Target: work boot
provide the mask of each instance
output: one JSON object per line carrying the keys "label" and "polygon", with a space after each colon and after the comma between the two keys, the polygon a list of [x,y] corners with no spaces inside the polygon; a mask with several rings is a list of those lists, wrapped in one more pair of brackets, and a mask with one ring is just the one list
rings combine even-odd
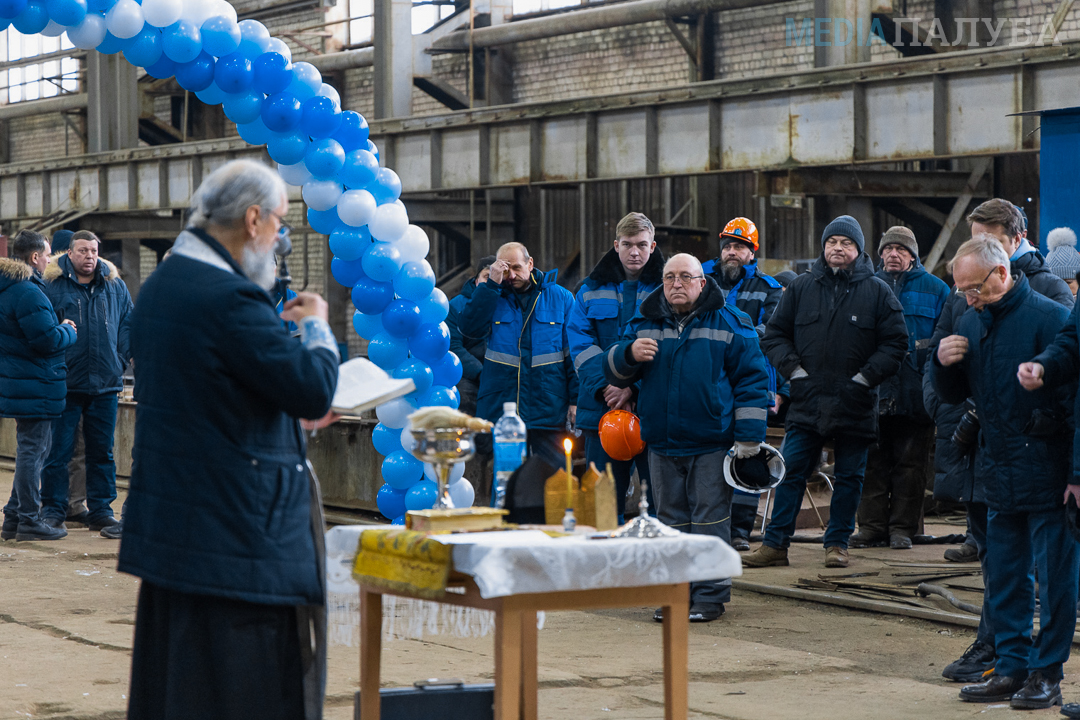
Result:
{"label": "work boot", "polygon": [[961,690],[959,695],[960,699],[966,702],[976,702],[983,703],[1009,701],[1015,693],[1026,685],[1023,679],[1000,675],[992,675],[989,679],[982,683],[964,686]]}
{"label": "work boot", "polygon": [[762,544],[759,548],[748,554],[742,557],[742,562],[745,567],[759,568],[773,566],[789,566],[788,553],[787,549],[778,549]]}
{"label": "work boot", "polygon": [[100,532],[100,537],[108,539],[114,539],[118,540],[121,539],[122,533],[122,521],[104,528]]}
{"label": "work boot", "polygon": [[970,562],[978,562],[978,550],[975,544],[966,542],[957,548],[953,548],[947,549],[944,553],[944,559],[953,562],[963,563]]}
{"label": "work boot", "polygon": [[1048,679],[1041,671],[1037,670],[1029,675],[1023,687],[1012,695],[1010,706],[1014,709],[1043,709],[1062,704],[1062,698],[1059,681]]}
{"label": "work boot", "polygon": [[5,514],[3,520],[2,529],[0,529],[0,539],[5,540],[10,540],[15,538],[17,532],[19,520],[17,515],[9,515]]}
{"label": "work boot", "polygon": [[69,512],[64,524],[87,525],[88,513],[84,510],[73,514]]}
{"label": "work boot", "polygon": [[746,538],[740,537],[734,537],[731,541],[731,547],[737,551],[742,552],[750,551],[750,543]]}
{"label": "work boot", "polygon": [[1080,703],[1068,703],[1061,706],[1060,714],[1069,718],[1080,719]]}
{"label": "work boot", "polygon": [[906,549],[912,549],[912,539],[906,535],[898,534],[894,534],[890,536],[890,548],[895,550]]}
{"label": "work boot", "polygon": [[885,539],[883,536],[878,536],[861,529],[859,531],[851,535],[849,539],[849,547],[860,549],[872,547],[878,545],[883,544]]}
{"label": "work boot", "polygon": [[838,546],[825,548],[826,556],[825,567],[830,568],[847,568],[850,562],[848,549]]}
{"label": "work boot", "polygon": [[90,520],[88,523],[88,529],[92,532],[97,532],[117,525],[120,523],[113,516],[107,515],[95,520]]}
{"label": "work boot", "polygon": [[693,602],[689,610],[689,622],[709,622],[717,619],[724,614],[725,610],[724,604],[717,603]]}
{"label": "work boot", "polygon": [[65,523],[65,519],[50,516],[43,518],[43,522],[50,527],[55,528],[62,528],[66,529]]}
{"label": "work boot", "polygon": [[52,527],[38,519],[29,522],[20,520],[15,537],[16,541],[39,541],[58,540],[67,536],[67,531],[63,527],[57,528]]}
{"label": "work boot", "polygon": [[993,670],[996,660],[994,646],[977,640],[968,647],[961,657],[948,665],[942,672],[943,677],[951,681],[972,683],[983,681],[987,673]]}

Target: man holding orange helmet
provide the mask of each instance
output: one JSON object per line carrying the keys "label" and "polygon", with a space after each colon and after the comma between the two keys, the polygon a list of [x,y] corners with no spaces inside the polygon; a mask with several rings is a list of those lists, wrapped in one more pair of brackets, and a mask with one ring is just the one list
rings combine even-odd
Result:
{"label": "man holding orange helmet", "polygon": [[[614,475],[617,507],[621,524],[632,468],[636,465],[641,478],[647,482],[649,478],[647,455],[644,451],[632,458],[614,458],[605,451],[599,435],[602,417],[610,410],[632,410],[634,390],[610,385],[603,374],[603,352],[618,342],[643,299],[660,286],[663,266],[663,254],[655,252],[654,225],[645,215],[632,211],[616,225],[614,246],[597,264],[578,290],[567,327],[570,350],[579,381],[577,427],[584,432],[587,461],[595,463],[601,471],[610,462]],[[611,417],[608,423],[615,432],[622,430],[623,418]]]}

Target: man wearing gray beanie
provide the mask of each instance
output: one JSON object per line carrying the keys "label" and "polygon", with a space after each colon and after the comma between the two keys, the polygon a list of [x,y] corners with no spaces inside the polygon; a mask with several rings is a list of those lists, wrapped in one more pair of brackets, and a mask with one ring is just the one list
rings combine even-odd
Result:
{"label": "man wearing gray beanie", "polygon": [[844,215],[830,222],[822,236],[823,252],[810,271],[796,278],[783,294],[762,338],[762,349],[779,373],[790,380],[790,401],[785,423],[786,435],[782,449],[788,475],[777,489],[772,519],[761,547],[743,558],[745,567],[788,565],[787,552],[809,476],[818,468],[824,443],[833,440],[836,473],[828,527],[824,536],[825,567],[848,567],[848,546],[859,504],[869,445],[877,439],[878,385],[898,372],[909,343],[902,305],[887,284],[875,276],[873,265],[865,251],[862,229],[854,218]]}

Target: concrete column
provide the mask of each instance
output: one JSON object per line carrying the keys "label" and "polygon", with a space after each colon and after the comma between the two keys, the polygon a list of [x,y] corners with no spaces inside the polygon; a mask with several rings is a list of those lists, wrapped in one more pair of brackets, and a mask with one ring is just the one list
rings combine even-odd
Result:
{"label": "concrete column", "polygon": [[827,32],[815,39],[815,67],[829,67],[870,61],[870,48],[868,36],[872,22],[871,7],[871,0],[814,0],[815,21]]}
{"label": "concrete column", "polygon": [[411,106],[413,82],[413,44],[411,24],[412,0],[374,0],[374,105],[373,114],[376,119],[395,117],[408,117],[411,113]]}
{"label": "concrete column", "polygon": [[87,56],[87,152],[92,153],[138,147],[139,103],[136,68],[118,55],[103,55],[95,51],[90,51]]}

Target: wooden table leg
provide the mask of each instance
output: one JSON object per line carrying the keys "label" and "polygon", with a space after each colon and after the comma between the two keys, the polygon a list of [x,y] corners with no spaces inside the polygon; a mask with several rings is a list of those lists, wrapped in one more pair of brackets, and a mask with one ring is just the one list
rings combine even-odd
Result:
{"label": "wooden table leg", "polygon": [[496,613],[495,644],[495,701],[494,714],[495,720],[519,720],[522,701],[522,615],[526,614],[519,610],[509,610],[501,607]]}
{"label": "wooden table leg", "polygon": [[665,720],[686,720],[688,713],[688,634],[689,584],[680,584],[675,591],[677,598],[673,598],[673,604],[664,606],[663,623]]}
{"label": "wooden table leg", "polygon": [[523,611],[521,615],[521,698],[520,712],[523,720],[538,720],[538,679],[537,675],[538,659],[537,611]]}
{"label": "wooden table leg", "polygon": [[380,720],[380,677],[382,614],[382,594],[361,587],[360,592],[360,720]]}

